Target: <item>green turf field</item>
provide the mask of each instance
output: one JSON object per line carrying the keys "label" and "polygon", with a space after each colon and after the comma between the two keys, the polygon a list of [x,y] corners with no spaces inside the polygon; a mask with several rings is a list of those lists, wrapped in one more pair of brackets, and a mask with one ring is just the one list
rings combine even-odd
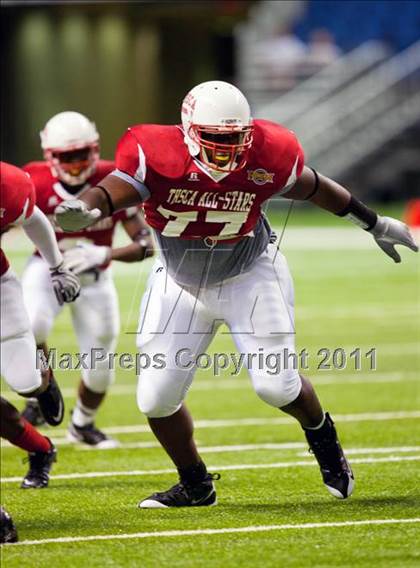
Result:
{"label": "green turf field", "polygon": [[[4,568],[143,566],[223,567],[320,566],[419,566],[420,557],[418,549],[420,513],[419,482],[420,440],[419,261],[411,251],[401,251],[403,262],[397,266],[370,242],[370,236],[331,216],[300,210],[293,214],[282,242],[295,280],[297,341],[299,347],[308,349],[312,367],[306,374],[311,377],[325,406],[334,417],[356,474],[356,491],[348,501],[334,500],[322,485],[314,460],[308,453],[299,425],[256,398],[244,373],[232,378],[227,371],[217,379],[210,372],[199,371],[187,401],[197,422],[196,436],[209,470],[222,473],[217,485],[218,507],[186,510],[138,510],[137,502],[154,491],[168,488],[176,480],[169,460],[155,442],[137,408],[135,397],[136,379],[132,371],[121,371],[97,421],[121,442],[119,450],[89,450],[66,443],[64,426],[47,432],[57,443],[59,455],[48,490],[22,491],[18,484],[26,469],[21,451],[5,446],[2,451],[2,502],[13,515],[22,544],[2,547]],[[141,269],[137,265],[114,266],[122,313],[122,330],[118,351],[134,352],[134,337],[123,332],[135,328],[139,300],[151,260]],[[318,350],[322,347],[352,349],[360,346],[362,354],[376,347],[377,371],[370,371],[367,358],[363,358],[362,372],[354,369],[316,371]],[[67,312],[57,320],[50,344],[63,351],[78,351]],[[66,395],[67,410],[72,409],[77,372],[56,373]],[[11,238],[11,258],[20,272],[26,253],[19,238]],[[233,351],[232,341],[223,329],[212,346],[212,351]],[[21,407],[19,398],[4,390],[4,395]],[[276,225],[281,225],[283,212],[273,216]]]}

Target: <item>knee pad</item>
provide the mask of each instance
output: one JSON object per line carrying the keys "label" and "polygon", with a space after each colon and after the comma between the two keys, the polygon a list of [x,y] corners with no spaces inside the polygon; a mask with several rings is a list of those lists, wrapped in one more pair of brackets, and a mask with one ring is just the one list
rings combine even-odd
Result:
{"label": "knee pad", "polygon": [[54,317],[49,314],[45,312],[38,311],[38,312],[34,314],[30,314],[31,324],[36,343],[38,345],[47,341],[50,332],[54,321]]}
{"label": "knee pad", "polygon": [[301,380],[297,370],[283,370],[273,376],[266,373],[253,377],[253,381],[254,389],[259,398],[271,406],[281,408],[293,402],[299,395],[301,388]]}
{"label": "knee pad", "polygon": [[37,367],[35,342],[31,333],[29,331],[21,335],[1,342],[1,373],[8,385],[16,392],[25,395],[33,392],[40,388],[42,383],[41,372]]}
{"label": "knee pad", "polygon": [[177,412],[181,406],[182,403],[177,403],[170,400],[163,400],[154,393],[142,392],[140,387],[137,392],[137,402],[140,411],[149,418],[161,418],[170,416]]}
{"label": "knee pad", "polygon": [[80,347],[81,351],[91,353],[86,362],[88,369],[82,369],[82,379],[84,384],[92,391],[99,394],[105,393],[110,386],[114,383],[115,379],[114,359],[108,355],[113,353],[115,349],[116,341],[115,335],[101,337],[96,339],[90,339],[81,342]]}
{"label": "knee pad", "polygon": [[94,369],[87,369],[83,370],[82,374],[82,378],[83,382],[89,390],[98,394],[105,393],[108,389],[115,381],[115,370],[108,368],[108,362],[102,369],[97,362]]}
{"label": "knee pad", "polygon": [[137,391],[137,400],[138,406],[141,412],[150,418],[159,418],[171,416],[180,408],[191,380],[191,373],[177,371],[155,370],[148,369],[140,373]]}

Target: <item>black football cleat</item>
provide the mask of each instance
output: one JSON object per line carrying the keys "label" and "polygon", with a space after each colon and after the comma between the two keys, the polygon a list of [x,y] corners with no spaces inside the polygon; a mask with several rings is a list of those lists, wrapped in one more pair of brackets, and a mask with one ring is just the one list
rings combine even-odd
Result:
{"label": "black football cleat", "polygon": [[28,399],[25,406],[24,410],[22,412],[22,417],[26,419],[28,422],[34,426],[41,426],[45,424],[45,419],[41,412],[37,399]]}
{"label": "black football cleat", "polygon": [[30,466],[28,471],[21,484],[21,488],[26,489],[39,489],[47,487],[49,482],[49,474],[53,463],[57,461],[57,452],[54,446],[51,443],[51,449],[47,452],[30,452],[28,455],[28,459]]}
{"label": "black football cleat", "polygon": [[0,544],[13,543],[18,542],[18,537],[16,528],[12,519],[8,512],[1,506],[0,509]]}
{"label": "black football cleat", "polygon": [[323,480],[329,492],[334,496],[340,499],[344,499],[348,497],[352,494],[354,487],[354,475],[341,447],[334,424],[329,414],[326,412],[324,425],[319,430],[311,430],[305,429],[305,434],[311,450],[318,462]]}
{"label": "black football cleat", "polygon": [[96,427],[94,423],[82,427],[76,426],[72,421],[68,427],[67,438],[74,443],[80,443],[100,449],[111,449],[119,446],[119,443],[115,440],[109,437],[102,431]]}
{"label": "black football cleat", "polygon": [[195,484],[188,484],[181,482],[175,485],[165,492],[155,493],[138,504],[138,508],[161,508],[180,507],[203,506],[213,506],[217,504],[217,500],[216,493],[213,481],[220,479],[220,474],[207,474],[204,480]]}
{"label": "black football cleat", "polygon": [[59,387],[51,371],[49,384],[46,390],[36,397],[39,403],[41,412],[48,424],[52,426],[58,426],[63,421],[64,415],[64,401]]}

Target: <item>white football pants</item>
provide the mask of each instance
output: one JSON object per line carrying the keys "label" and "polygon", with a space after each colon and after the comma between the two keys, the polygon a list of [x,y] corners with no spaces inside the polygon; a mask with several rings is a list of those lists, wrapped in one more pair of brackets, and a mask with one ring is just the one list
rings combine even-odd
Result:
{"label": "white football pants", "polygon": [[33,392],[41,386],[41,373],[36,364],[36,346],[29,320],[24,304],[21,285],[15,273],[10,268],[0,279],[1,331],[1,374],[9,386],[15,391],[21,394],[27,394]]}
{"label": "white football pants", "polygon": [[[86,360],[89,369],[82,369],[82,379],[86,386],[95,393],[104,393],[114,380],[115,372],[109,369],[107,353],[112,353],[115,349],[120,326],[118,299],[110,268],[100,272],[96,281],[91,274],[81,276],[81,292],[76,301],[68,304],[70,309],[73,324],[81,353],[88,353]],[[63,307],[59,305],[54,294],[48,267],[44,260],[34,255],[29,261],[25,269],[22,279],[24,298],[32,328],[37,344],[46,342],[52,328],[55,319]],[[96,361],[94,365],[91,364],[91,357],[96,349],[102,349],[105,356],[105,361]]]}
{"label": "white football pants", "polygon": [[197,367],[195,358],[206,351],[221,323],[225,322],[229,328],[239,353],[244,355],[248,372],[257,395],[268,404],[280,408],[294,401],[300,393],[301,381],[296,364],[273,373],[270,361],[274,358],[295,353],[294,312],[294,296],[292,279],[285,259],[273,244],[255,262],[251,270],[228,280],[221,285],[209,287],[199,292],[179,286],[167,273],[158,259],[149,278],[148,287],[142,300],[137,338],[137,346],[146,359],[152,361],[163,355],[164,367],[150,365],[140,371],[138,384],[137,399],[140,410],[149,417],[164,417],[172,415],[179,409],[191,384]]}

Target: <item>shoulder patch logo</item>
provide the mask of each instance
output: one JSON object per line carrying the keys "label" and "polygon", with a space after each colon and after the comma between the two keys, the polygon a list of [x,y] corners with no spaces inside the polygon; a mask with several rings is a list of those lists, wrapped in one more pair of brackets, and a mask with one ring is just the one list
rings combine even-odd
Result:
{"label": "shoulder patch logo", "polygon": [[188,181],[200,181],[199,178],[199,176],[197,172],[192,172],[189,174]]}
{"label": "shoulder patch logo", "polygon": [[276,174],[267,172],[264,168],[259,168],[255,170],[247,170],[247,175],[248,173],[247,179],[258,185],[263,185],[267,183],[273,183],[274,175]]}

